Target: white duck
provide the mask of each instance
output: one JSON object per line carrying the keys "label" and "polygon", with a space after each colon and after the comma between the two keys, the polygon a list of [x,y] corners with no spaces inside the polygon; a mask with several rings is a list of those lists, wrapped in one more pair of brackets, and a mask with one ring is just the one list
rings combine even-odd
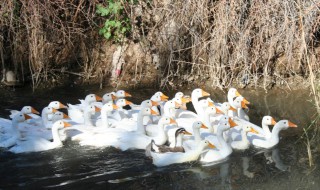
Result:
{"label": "white duck", "polygon": [[[45,128],[40,128],[29,126],[26,128],[22,128],[20,127],[21,136],[26,139],[29,139],[35,137],[40,137],[48,140],[52,140],[53,138],[51,130],[43,129]],[[53,114],[52,119],[52,124],[59,120],[67,119],[71,119],[67,115],[62,112],[58,111],[57,111]],[[66,139],[66,135],[64,134],[60,134],[60,136],[63,141]],[[51,125],[50,129],[53,127]]]}
{"label": "white duck", "polygon": [[[175,94],[175,98],[180,98],[184,100],[183,103],[182,103],[180,108],[183,110],[187,110],[187,108],[186,104],[190,102],[191,102],[191,97],[187,95],[183,95],[185,94],[182,92],[178,92]],[[179,112],[177,113],[178,115],[179,118]]]}
{"label": "white duck", "polygon": [[181,112],[178,117],[181,118],[198,118],[202,121],[203,121],[204,115],[204,111],[203,107],[199,104],[199,98],[207,96],[210,96],[210,94],[203,90],[199,88],[192,90],[191,99],[192,103],[194,108],[196,112],[197,113],[194,113],[190,111],[186,110]]}
{"label": "white duck", "polygon": [[[112,131],[98,134],[94,135],[90,138],[80,141],[80,145],[85,145],[101,147],[102,146],[112,146],[118,148],[122,150],[133,149],[145,149],[147,145],[151,142],[151,138],[145,134],[145,129],[142,123],[143,116],[147,115],[156,114],[154,111],[149,108],[145,108],[140,110],[139,117],[138,115],[137,131],[127,131],[119,129],[117,130],[116,128]],[[156,140],[160,143],[165,143],[166,141],[164,130],[159,135],[159,140]],[[159,130],[163,129],[163,126],[166,122],[170,123],[171,119],[165,118],[159,123]]]}
{"label": "white duck", "polygon": [[119,90],[116,92],[112,92],[112,94],[116,96],[117,99],[129,97],[132,97],[132,95],[127,92],[123,90]]}
{"label": "white duck", "polygon": [[[207,129],[208,129],[208,127],[204,125],[201,121],[195,121],[192,125],[193,135],[194,136],[188,139],[190,140],[185,140],[184,144],[186,149],[190,150],[195,148],[200,143],[202,139],[200,133],[200,128]],[[170,144],[172,140],[171,139],[173,138],[170,138],[169,140]]]}
{"label": "white duck", "polygon": [[[48,105],[47,107],[49,107],[53,108],[57,110],[59,109],[68,108],[68,107],[63,104],[59,101],[51,101]],[[52,119],[53,114],[49,114],[48,117],[49,120],[53,120]],[[36,116],[32,115],[30,115],[34,118]]]}
{"label": "white duck", "polygon": [[[11,122],[11,130],[10,132],[9,130],[7,135],[1,135],[1,139],[0,146],[1,147],[7,148],[12,146],[16,144],[17,140],[21,138],[21,136],[20,132],[18,128],[19,123],[21,123],[25,121],[27,119],[31,119],[31,117],[29,115],[25,114],[16,114],[12,120]],[[10,125],[9,123],[6,123],[6,125]]]}
{"label": "white duck", "polygon": [[107,93],[103,95],[102,99],[102,103],[104,104],[109,103],[109,102],[114,103],[113,101],[114,101],[118,98],[112,93]]}
{"label": "white duck", "polygon": [[233,140],[241,140],[241,136],[239,134],[239,130],[241,130],[241,126],[249,126],[253,128],[253,129],[259,133],[256,134],[248,133],[248,136],[250,141],[256,136],[267,139],[271,137],[271,132],[269,128],[269,125],[275,125],[276,123],[276,122],[273,117],[269,116],[264,116],[262,120],[261,127],[258,126],[252,123],[238,118],[234,118],[234,120],[238,125],[238,126],[230,130],[232,137]]}
{"label": "white duck", "polygon": [[217,143],[216,145],[219,149],[210,150],[207,152],[201,155],[201,157],[200,161],[203,163],[212,163],[219,162],[226,159],[232,152],[232,149],[227,143],[223,137],[223,132],[224,132],[230,129],[230,127],[234,127],[232,126],[234,125],[230,126],[230,121],[228,117],[226,116],[222,116],[224,117],[221,117],[218,128],[217,127],[217,132],[216,136],[210,135],[212,136],[208,136],[205,138],[211,142],[215,142]]}
{"label": "white duck", "polygon": [[89,132],[89,133],[93,130],[95,119],[93,122],[92,117],[96,112],[100,112],[101,110],[101,109],[93,105],[89,105],[87,106],[86,106],[83,114],[84,116],[84,123],[82,124],[75,124],[64,131],[66,131],[66,136],[71,138],[71,140],[78,140],[78,136],[84,136],[81,134]]}
{"label": "white duck", "polygon": [[[22,111],[14,110],[10,110],[10,114],[11,113],[9,116],[12,120],[13,118],[16,114],[21,114],[19,113],[26,114],[31,114],[31,113],[35,114],[40,114],[38,111],[31,106],[25,106],[20,110]],[[39,117],[38,115],[36,116]]]}
{"label": "white duck", "polygon": [[8,150],[12,152],[15,153],[35,152],[48,150],[60,147],[63,145],[61,140],[60,139],[59,135],[58,130],[70,126],[70,124],[61,120],[59,120],[54,123],[51,130],[52,130],[53,142],[47,140],[42,138],[37,138],[27,139],[26,141],[22,141],[18,142],[18,144]]}
{"label": "white duck", "polygon": [[130,113],[126,110],[122,108],[127,105],[131,105],[133,103],[125,99],[118,99],[116,102],[116,106],[119,108],[113,112],[111,116],[113,118],[119,121],[124,120],[122,119],[128,118],[130,117]]}
{"label": "white duck", "polygon": [[[40,113],[32,107],[30,106],[25,106],[20,110],[22,111],[14,110],[10,110],[10,114],[11,113],[9,117],[12,119],[13,119],[15,115],[20,114],[38,114]],[[11,129],[12,128],[10,124],[11,122],[10,120],[2,118],[0,118],[0,133],[2,133],[4,135],[10,135]],[[37,117],[32,117],[34,118],[38,117],[39,118],[41,116],[35,115]],[[28,121],[30,120],[25,120]]]}
{"label": "white duck", "polygon": [[177,163],[182,163],[192,161],[194,161],[198,159],[200,155],[206,147],[215,148],[215,146],[208,141],[206,140],[202,140],[197,146],[197,148],[190,150],[186,150],[184,153],[180,152],[172,152],[162,153],[158,153],[151,151],[151,156],[153,160],[153,164],[159,167],[165,166]]}
{"label": "white duck", "polygon": [[[52,125],[52,123],[49,117],[49,115],[51,115],[55,113],[56,111],[57,113],[57,109],[56,109],[48,106],[43,108],[41,114],[41,118],[31,119],[29,123],[33,125],[35,125],[39,127],[50,129]],[[52,120],[52,115],[51,118]],[[30,125],[29,127],[31,127]]]}
{"label": "white duck", "polygon": [[[117,110],[118,108],[119,107],[111,102],[108,102],[102,106],[101,111],[100,120],[99,118],[96,122],[96,126],[99,127],[101,127],[108,128],[114,125],[116,121],[113,119],[108,118],[108,117],[113,110]],[[110,123],[109,121],[110,119]]]}
{"label": "white duck", "polygon": [[[208,132],[211,133],[216,134],[217,130],[217,126],[218,122],[220,119],[221,114],[224,115],[224,112],[223,112],[215,106],[210,106],[205,109],[204,122],[205,125],[208,126]],[[211,119],[214,118],[214,120]],[[219,119],[218,121],[216,120]]]}
{"label": "white duck", "polygon": [[241,136],[241,140],[237,141],[232,141],[231,144],[230,144],[233,149],[240,150],[244,150],[249,148],[250,144],[250,143],[247,137],[247,133],[249,132],[257,134],[259,133],[251,127],[246,125],[244,125],[243,127],[242,125]]}
{"label": "white duck", "polygon": [[275,125],[272,130],[271,137],[267,139],[261,139],[255,138],[252,140],[252,144],[256,147],[262,148],[266,148],[268,149],[273,147],[279,143],[279,134],[281,130],[285,130],[289,128],[290,127],[297,127],[297,125],[287,120],[279,120]]}
{"label": "white duck", "polygon": [[68,114],[72,121],[73,121],[80,124],[85,122],[84,117],[84,111],[86,107],[93,104],[98,101],[100,101],[103,99],[99,96],[94,94],[90,94],[86,96],[84,100],[78,100],[82,103],[74,105],[70,104],[67,104],[69,108],[68,109]]}
{"label": "white duck", "polygon": [[[242,97],[240,93],[234,88],[230,88],[228,91],[227,97],[228,101],[233,108],[235,108],[234,101],[235,98],[238,97]],[[240,119],[244,119],[248,121],[249,121],[249,117],[248,116],[244,111],[243,109],[239,108],[238,107],[237,111],[230,110],[228,115],[232,117],[237,116],[242,118]],[[245,103],[243,104],[249,104],[251,103],[244,98],[241,100]],[[247,106],[243,106],[246,108],[247,108]]]}

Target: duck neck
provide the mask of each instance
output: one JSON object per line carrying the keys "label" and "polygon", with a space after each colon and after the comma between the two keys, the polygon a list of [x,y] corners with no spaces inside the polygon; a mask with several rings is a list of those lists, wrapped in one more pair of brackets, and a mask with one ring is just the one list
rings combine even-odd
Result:
{"label": "duck neck", "polygon": [[272,130],[271,137],[270,136],[271,141],[273,141],[278,142],[279,140],[279,134],[282,129],[281,129],[279,125],[276,124],[273,128]]}
{"label": "duck neck", "polygon": [[101,112],[101,119],[103,126],[108,128],[109,127],[108,118],[108,112],[106,110],[102,109]]}
{"label": "duck neck", "polygon": [[217,139],[219,142],[221,146],[222,147],[219,147],[221,153],[225,153],[223,154],[227,155],[231,154],[232,150],[232,149],[227,143],[223,137],[223,131],[218,129],[217,134]]}
{"label": "duck neck", "polygon": [[87,125],[93,126],[93,124],[91,120],[91,112],[85,110],[84,113],[84,124]]}
{"label": "duck neck", "polygon": [[204,112],[203,108],[199,105],[199,97],[195,96],[192,96],[192,103],[194,108],[196,112],[199,116],[200,119],[203,119]]}
{"label": "duck neck", "polygon": [[230,105],[230,106],[234,107],[233,98],[236,97],[228,93],[227,98]]}
{"label": "duck neck", "polygon": [[194,127],[193,130],[195,143],[197,144],[200,143],[201,139],[200,133],[200,129]]}
{"label": "duck neck", "polygon": [[164,124],[160,122],[158,122],[158,130],[159,130],[158,134],[158,138],[163,140],[165,144],[166,140],[167,142],[167,138],[168,138],[164,129]]}
{"label": "duck neck", "polygon": [[204,121],[205,124],[208,128],[210,133],[214,133],[215,132],[213,126],[211,125],[210,118],[210,114],[205,114]]}
{"label": "duck neck", "polygon": [[182,147],[183,143],[182,135],[180,134],[176,137],[175,146],[176,147]]}
{"label": "duck neck", "polygon": [[12,128],[13,132],[12,136],[21,137],[21,134],[18,128],[18,126],[19,122],[15,120],[12,120]]}
{"label": "duck neck", "polygon": [[144,134],[146,134],[146,132],[145,128],[143,124],[143,120],[144,116],[141,111],[140,111],[137,118],[137,132]]}
{"label": "duck neck", "polygon": [[48,123],[49,119],[48,121],[48,115],[49,115],[46,111],[46,106],[42,111],[41,115],[43,126],[46,127]]}
{"label": "duck neck", "polygon": [[57,145],[62,145],[62,141],[61,140],[58,132],[58,128],[56,127],[52,127],[51,131],[52,130],[53,143]]}
{"label": "duck neck", "polygon": [[270,138],[271,136],[271,132],[268,126],[269,125],[267,125],[263,123],[262,124],[262,128],[264,132],[264,134],[266,138]]}
{"label": "duck neck", "polygon": [[168,117],[175,118],[175,108],[173,107],[171,107],[167,105],[165,105],[164,108],[164,115]]}
{"label": "duck neck", "polygon": [[247,131],[246,133],[243,129],[241,132],[241,137],[243,138],[241,138],[243,142],[249,143],[247,136]]}

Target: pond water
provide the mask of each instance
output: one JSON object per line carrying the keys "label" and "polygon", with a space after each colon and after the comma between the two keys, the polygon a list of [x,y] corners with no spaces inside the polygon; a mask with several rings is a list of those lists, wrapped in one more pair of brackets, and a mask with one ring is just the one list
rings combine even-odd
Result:
{"label": "pond water", "polygon": [[[288,91],[275,89],[267,93],[261,90],[239,89],[239,92],[251,102],[250,109],[248,113],[252,122],[259,125],[263,115],[272,115],[276,120],[288,119],[298,125],[298,129],[291,129],[281,132],[281,139],[278,146],[270,150],[257,150],[253,148],[243,152],[234,152],[226,162],[217,165],[203,166],[196,162],[171,165],[166,167],[158,168],[153,165],[151,160],[144,156],[144,151],[132,150],[122,152],[114,148],[104,148],[96,149],[88,147],[81,147],[76,142],[66,141],[64,147],[44,152],[21,154],[12,154],[4,149],[0,149],[0,189],[25,188],[44,188],[111,189],[241,189],[317,189],[320,185],[319,177],[320,172],[317,168],[313,170],[309,169],[308,165],[306,145],[303,140],[299,140],[302,133],[302,128],[308,126],[316,113],[311,102],[312,98],[307,91]],[[58,100],[64,103],[77,103],[79,99],[83,99],[86,94],[93,93],[100,95],[115,89],[110,88],[100,89],[96,86],[84,86],[80,87],[64,87],[47,90],[41,90],[33,92],[29,89],[0,89],[0,117],[8,118],[9,112],[5,109],[19,109],[25,105],[30,105],[40,110],[52,100]],[[130,100],[136,104],[148,98],[159,89],[127,89],[133,96]],[[219,90],[205,90],[211,93],[212,99],[219,102],[226,101],[226,94]],[[176,91],[164,91],[165,95],[172,97]],[[187,94],[191,94],[192,89],[184,88],[180,90]],[[189,105],[189,110],[193,107]]]}

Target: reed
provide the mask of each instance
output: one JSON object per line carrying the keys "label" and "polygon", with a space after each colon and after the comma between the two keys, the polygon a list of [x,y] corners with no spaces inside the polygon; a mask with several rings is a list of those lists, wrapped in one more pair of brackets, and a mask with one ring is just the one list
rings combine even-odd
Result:
{"label": "reed", "polygon": [[[267,90],[277,84],[283,84],[290,88],[292,82],[311,81],[312,94],[316,94],[316,81],[319,77],[319,60],[320,50],[319,46],[320,28],[319,2],[311,0],[300,1],[294,0],[283,1],[279,0],[262,1],[244,0],[231,0],[208,1],[203,0],[171,1],[162,0],[148,1],[135,1],[119,0],[126,14],[126,19],[130,19],[130,32],[126,33],[126,39],[121,41],[122,45],[133,43],[139,43],[146,54],[156,55],[159,59],[158,84],[163,87],[169,85],[179,84],[204,83],[214,87],[224,88],[233,85],[244,87],[250,85],[254,87],[261,86]],[[6,67],[16,71],[22,77],[30,78],[34,88],[45,82],[57,78],[64,73],[73,74],[85,81],[97,79],[102,83],[104,78],[110,75],[110,70],[111,61],[103,58],[103,54],[113,54],[107,52],[112,42],[106,42],[98,33],[108,17],[101,17],[96,12],[97,5],[108,7],[111,1],[98,0],[92,1],[79,0],[75,1],[60,0],[56,1],[50,1],[32,0],[28,1],[16,0],[4,0],[0,10],[0,27],[3,32],[0,35],[0,52],[2,67]],[[135,73],[140,66],[146,63],[142,58],[139,64],[137,60],[133,61],[137,67],[125,68],[126,73]],[[141,69],[145,75],[149,71]],[[140,77],[135,77],[138,83]]]}
{"label": "reed", "polygon": [[238,0],[234,1],[203,1],[190,0],[185,2],[179,1],[172,1],[168,3],[154,3],[152,16],[156,19],[157,32],[151,34],[153,43],[156,43],[163,61],[163,81],[169,81],[177,78],[181,81],[193,81],[198,80],[207,81],[212,86],[227,87],[234,83],[244,86],[248,85],[259,86],[260,81],[266,89],[276,83],[287,83],[289,77],[306,78],[318,75],[319,63],[318,49],[319,13],[319,3],[314,1],[283,1],[279,0],[261,1]]}

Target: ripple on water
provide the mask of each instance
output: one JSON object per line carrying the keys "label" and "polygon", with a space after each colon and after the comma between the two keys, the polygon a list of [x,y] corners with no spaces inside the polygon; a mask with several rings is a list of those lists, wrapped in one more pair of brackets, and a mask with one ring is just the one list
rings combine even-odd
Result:
{"label": "ripple on water", "polygon": [[[207,188],[224,189],[317,189],[320,184],[318,177],[320,173],[317,168],[313,170],[308,169],[307,155],[304,141],[298,141],[297,129],[281,133],[282,138],[278,146],[270,150],[261,150],[251,149],[245,152],[234,152],[230,158],[222,163],[210,166],[203,166],[196,162],[177,164],[160,168],[155,167],[149,159],[145,158],[144,151],[120,151],[114,148],[103,148],[81,147],[76,142],[66,141],[64,147],[40,153],[14,154],[8,152],[0,148],[0,171],[1,181],[0,188],[8,189],[19,188],[69,188],[86,189],[90,188],[125,189],[203,189]],[[308,125],[315,111],[308,100],[308,92],[294,91],[287,93],[283,91],[275,90],[266,94],[258,90],[239,90],[251,103],[248,113],[254,123],[259,124],[263,115],[270,114],[276,119],[287,118],[298,124],[300,128]],[[39,110],[51,100],[59,100],[64,103],[75,103],[91,91],[100,95],[111,89],[96,90],[99,88],[92,86],[71,89],[67,88],[61,88],[33,93],[27,90],[19,89],[15,91],[0,91],[0,115],[7,117],[8,113],[5,109],[18,109],[24,105],[31,105]],[[142,89],[130,93],[137,96],[131,99],[135,104],[158,90],[148,89]],[[210,92],[216,101],[226,101],[224,92],[211,90]],[[164,92],[172,97],[174,92]],[[190,94],[191,90],[186,89],[183,91]],[[35,106],[34,99],[38,100]],[[193,107],[188,105],[189,110]]]}

